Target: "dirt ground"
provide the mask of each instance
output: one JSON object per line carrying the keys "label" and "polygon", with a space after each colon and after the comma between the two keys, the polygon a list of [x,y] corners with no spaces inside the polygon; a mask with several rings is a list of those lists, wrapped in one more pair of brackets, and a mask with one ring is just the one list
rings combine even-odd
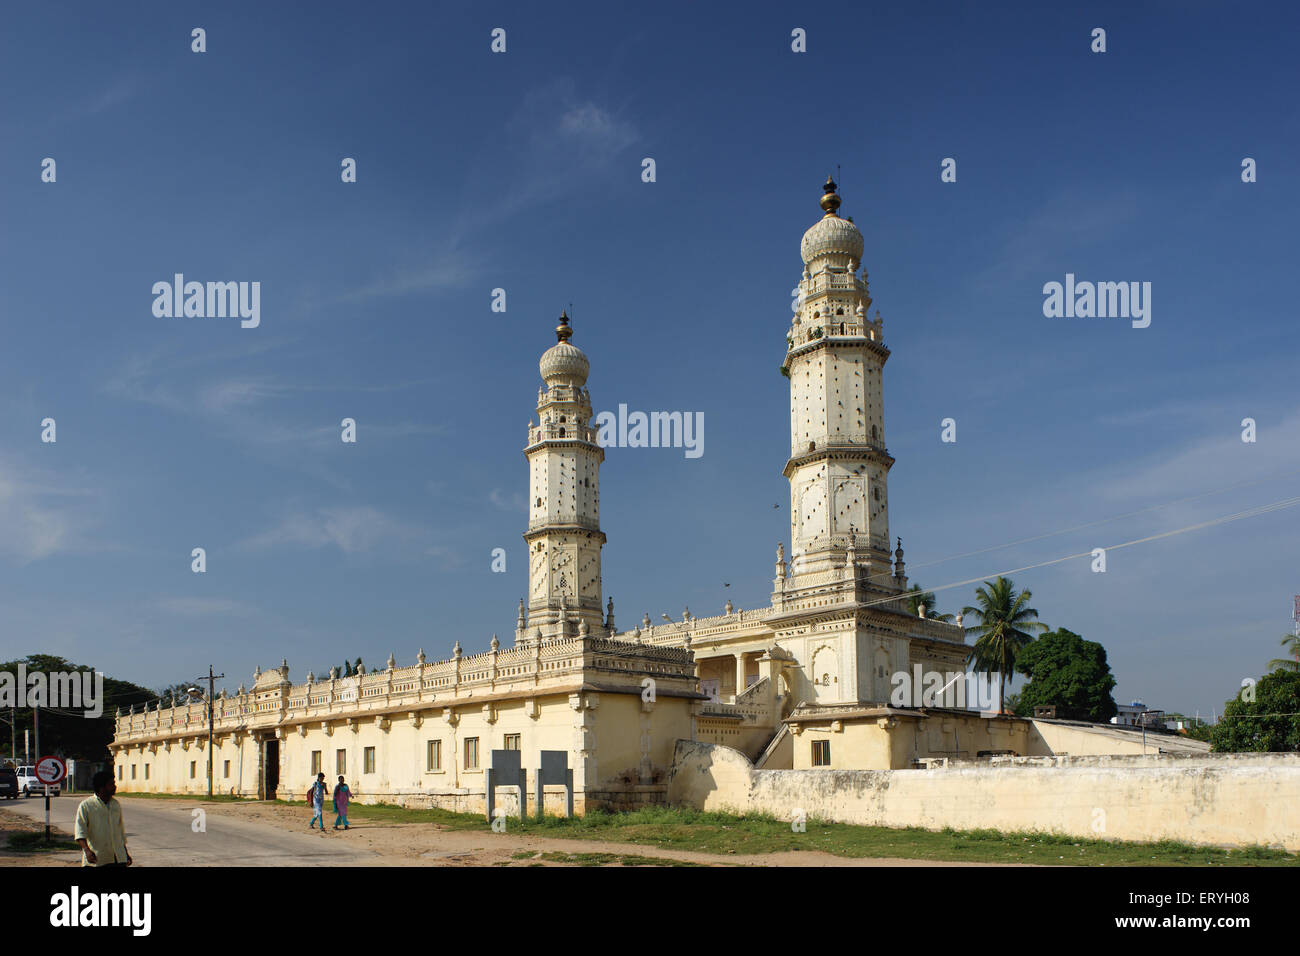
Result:
{"label": "dirt ground", "polygon": [[[333,831],[320,838],[322,842],[337,839],[358,845],[378,855],[375,866],[537,866],[563,866],[575,864],[537,859],[515,859],[522,852],[583,854],[606,853],[624,857],[651,857],[715,866],[935,866],[931,861],[887,858],[853,859],[817,851],[756,855],[719,855],[623,843],[552,838],[514,833],[494,833],[485,825],[482,831],[455,830],[429,823],[382,823],[364,822],[346,831]],[[309,814],[302,808],[260,802],[256,803],[221,805],[220,811],[269,826],[307,829]],[[612,860],[604,865],[623,866],[622,860]]]}
{"label": "dirt ground", "polygon": [[[364,866],[447,866],[458,867],[509,866],[637,865],[636,857],[678,861],[708,866],[811,866],[904,867],[943,865],[975,865],[892,858],[853,859],[815,851],[798,851],[764,855],[713,854],[611,842],[552,838],[507,832],[453,830],[431,823],[378,823],[366,821],[346,831],[332,831],[318,838],[321,848],[336,845],[367,853]],[[173,807],[203,806],[211,818],[219,817],[275,831],[308,834],[309,815],[304,808],[259,802],[203,804],[197,801],[166,801]],[[81,858],[79,852],[14,853],[3,850],[9,832],[41,829],[41,822],[8,813],[0,816],[0,866],[78,866]],[[132,809],[144,804],[157,808],[162,801],[126,799],[122,802],[130,820]],[[570,854],[609,854],[595,862],[573,859]],[[558,859],[541,859],[540,854],[560,855]]]}

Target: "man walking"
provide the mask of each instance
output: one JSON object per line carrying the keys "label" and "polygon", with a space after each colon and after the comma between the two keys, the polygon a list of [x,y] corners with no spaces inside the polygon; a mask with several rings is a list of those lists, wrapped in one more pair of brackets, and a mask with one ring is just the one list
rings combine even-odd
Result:
{"label": "man walking", "polygon": [[110,771],[99,771],[91,778],[95,794],[81,802],[76,813],[74,832],[74,838],[83,850],[82,866],[130,866],[133,861],[127,849],[121,805],[115,798],[116,784]]}
{"label": "man walking", "polygon": [[327,787],[324,772],[319,772],[315,783],[308,792],[308,802],[312,806],[314,814],[309,827],[314,829],[319,819],[321,834],[325,836],[326,830],[323,817],[323,806]]}
{"label": "man walking", "polygon": [[347,818],[348,804],[351,796],[349,787],[345,782],[343,774],[338,776],[338,783],[333,792],[333,801],[335,810],[337,814],[333,829],[337,830],[341,824],[344,830],[350,829]]}

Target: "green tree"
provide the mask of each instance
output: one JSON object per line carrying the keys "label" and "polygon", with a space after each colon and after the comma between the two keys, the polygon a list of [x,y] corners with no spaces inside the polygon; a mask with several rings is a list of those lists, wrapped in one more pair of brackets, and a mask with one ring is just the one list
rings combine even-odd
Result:
{"label": "green tree", "polygon": [[1116,683],[1109,667],[1104,647],[1064,628],[1042,634],[1022,649],[1016,659],[1016,668],[1030,679],[1020,694],[1015,711],[1019,716],[1032,716],[1034,707],[1040,705],[1056,705],[1058,718],[1104,723],[1117,714],[1117,708],[1111,693]]}
{"label": "green tree", "polygon": [[976,590],[977,606],[966,606],[962,615],[973,617],[977,623],[965,629],[976,637],[976,643],[967,656],[977,672],[987,674],[998,673],[1000,677],[999,702],[1003,701],[1006,682],[1014,676],[1017,657],[1022,649],[1033,641],[1035,634],[1048,629],[1047,625],[1038,621],[1036,609],[1027,606],[1032,594],[1027,588],[1017,593],[1011,580],[1000,576]]}
{"label": "green tree", "polygon": [[[140,705],[155,699],[157,695],[150,689],[125,681],[104,676],[103,682],[102,714],[97,718],[87,717],[83,710],[47,707],[40,708],[41,749],[46,753],[68,758],[98,762],[108,761],[109,757],[107,746],[113,735],[115,710],[120,707],[124,712],[132,705]],[[16,682],[19,664],[23,663],[29,675],[35,672],[83,672],[93,670],[88,666],[75,664],[61,657],[34,653],[24,658],[0,663],[0,672],[10,672]],[[0,712],[6,723],[13,717],[18,758],[22,755],[24,728],[34,732],[33,711],[29,708],[21,708],[16,711]],[[5,726],[0,747],[7,751],[10,743],[9,727]]]}
{"label": "green tree", "polygon": [[1300,635],[1291,634],[1283,636],[1280,643],[1289,653],[1289,657],[1271,659],[1268,665],[1270,669],[1279,669],[1291,671],[1300,671]]}
{"label": "green tree", "polygon": [[1214,752],[1283,752],[1300,750],[1300,671],[1277,669],[1262,677],[1253,687],[1253,700],[1242,699],[1249,694],[1244,691],[1226,703],[1223,718],[1211,729],[1210,738]]}
{"label": "green tree", "polygon": [[920,604],[926,605],[926,617],[942,621],[950,621],[954,618],[952,614],[941,614],[936,612],[936,599],[934,594],[923,590],[916,584],[912,584],[907,593],[907,606],[911,615],[919,615]]}
{"label": "green tree", "polygon": [[1175,712],[1167,712],[1165,721],[1171,726],[1177,721],[1182,721],[1184,725],[1183,734],[1190,738],[1210,743],[1212,726],[1207,722],[1198,718]]}

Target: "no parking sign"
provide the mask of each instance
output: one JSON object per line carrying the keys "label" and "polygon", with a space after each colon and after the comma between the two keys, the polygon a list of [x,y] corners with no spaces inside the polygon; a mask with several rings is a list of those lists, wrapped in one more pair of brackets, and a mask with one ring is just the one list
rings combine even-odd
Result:
{"label": "no parking sign", "polygon": [[35,766],[35,775],[40,782],[47,785],[55,785],[62,781],[66,775],[66,766],[63,760],[54,756],[47,756],[39,759]]}

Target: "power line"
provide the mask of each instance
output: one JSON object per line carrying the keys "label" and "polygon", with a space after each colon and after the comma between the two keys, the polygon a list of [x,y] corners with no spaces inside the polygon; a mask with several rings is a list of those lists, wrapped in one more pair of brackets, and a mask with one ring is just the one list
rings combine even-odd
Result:
{"label": "power line", "polygon": [[[1244,511],[1172,530],[1163,532],[1105,547],[1104,551],[1112,551],[1177,535],[1293,507],[1300,503],[1300,495]],[[990,577],[1007,576],[1094,555],[1090,550],[1028,565],[939,586],[926,588],[926,592],[934,592],[986,582]],[[864,602],[867,606],[894,602],[907,595],[903,594]]]}
{"label": "power line", "polygon": [[1223,493],[1239,487],[1300,475],[1300,469],[1261,478],[1247,479],[1225,487],[1128,512],[1062,529],[972,551],[913,565],[913,567],[928,567],[943,563],[1066,534],[1123,519],[1137,516],[1153,511]]}

